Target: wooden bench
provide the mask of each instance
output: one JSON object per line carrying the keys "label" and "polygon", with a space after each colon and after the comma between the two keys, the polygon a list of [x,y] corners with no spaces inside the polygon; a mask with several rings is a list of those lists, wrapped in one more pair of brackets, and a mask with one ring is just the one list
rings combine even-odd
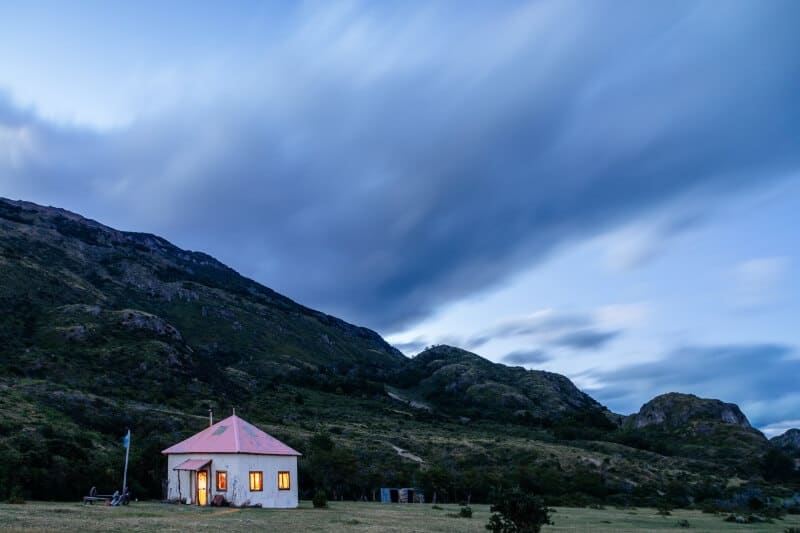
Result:
{"label": "wooden bench", "polygon": [[114,495],[97,495],[89,496],[83,496],[83,501],[84,505],[91,504],[96,501],[100,501],[107,502],[109,505]]}
{"label": "wooden bench", "polygon": [[117,505],[128,505],[129,501],[129,493],[121,495],[119,493],[111,494],[98,494],[95,485],[90,490],[88,495],[83,497],[83,501],[84,505],[91,504],[96,501],[100,501],[105,502],[105,505],[111,505],[114,500],[115,494],[119,499]]}

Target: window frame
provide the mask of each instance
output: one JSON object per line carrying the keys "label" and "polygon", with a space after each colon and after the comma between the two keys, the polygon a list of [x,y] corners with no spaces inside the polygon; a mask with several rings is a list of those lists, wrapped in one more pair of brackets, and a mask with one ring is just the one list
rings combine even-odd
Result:
{"label": "window frame", "polygon": [[[227,492],[227,470],[217,470],[215,473],[215,485],[216,491],[221,492]],[[221,487],[220,482],[221,477],[224,478],[224,487]]]}
{"label": "window frame", "polygon": [[[290,471],[278,471],[278,479],[277,477],[278,485],[278,491],[287,491],[291,490],[291,475]],[[285,487],[281,487],[281,481],[282,475],[286,475],[285,476],[287,483]]]}
{"label": "window frame", "polygon": [[[249,471],[249,487],[251,492],[263,492],[263,471]],[[258,480],[257,488],[253,488],[257,484],[254,484],[254,479]]]}

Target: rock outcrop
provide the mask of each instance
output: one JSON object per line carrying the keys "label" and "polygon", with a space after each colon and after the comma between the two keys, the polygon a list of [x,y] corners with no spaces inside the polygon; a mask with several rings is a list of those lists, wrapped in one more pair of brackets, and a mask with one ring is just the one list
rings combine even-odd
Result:
{"label": "rock outcrop", "polygon": [[800,451],[800,429],[793,428],[780,435],[774,437],[769,441],[775,446],[792,450]]}
{"label": "rock outcrop", "polygon": [[630,417],[631,424],[637,429],[655,425],[670,427],[677,427],[685,425],[692,421],[720,422],[734,425],[749,429],[751,426],[747,418],[736,404],[723,402],[715,399],[703,399],[691,394],[669,393],[657,397],[643,405],[638,413]]}

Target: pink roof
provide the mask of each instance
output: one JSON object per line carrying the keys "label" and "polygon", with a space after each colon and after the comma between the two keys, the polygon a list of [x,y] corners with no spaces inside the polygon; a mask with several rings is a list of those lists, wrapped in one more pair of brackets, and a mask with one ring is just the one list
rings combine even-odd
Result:
{"label": "pink roof", "polygon": [[236,416],[233,415],[207,428],[191,437],[162,451],[163,454],[203,453],[240,453],[270,455],[300,456],[301,454],[258,428]]}
{"label": "pink roof", "polygon": [[200,469],[212,461],[206,458],[204,459],[189,459],[185,461],[177,466],[172,469],[174,470],[186,470],[195,471]]}

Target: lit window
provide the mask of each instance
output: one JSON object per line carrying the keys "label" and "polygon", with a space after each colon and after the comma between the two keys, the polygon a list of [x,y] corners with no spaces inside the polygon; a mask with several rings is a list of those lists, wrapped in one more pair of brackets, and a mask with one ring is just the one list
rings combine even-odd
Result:
{"label": "lit window", "polygon": [[278,474],[278,486],[279,490],[290,490],[290,472],[286,471],[279,471]]}
{"label": "lit window", "polygon": [[250,491],[263,491],[263,475],[261,471],[252,471],[249,473]]}
{"label": "lit window", "polygon": [[227,471],[216,471],[216,487],[217,491],[227,491]]}

